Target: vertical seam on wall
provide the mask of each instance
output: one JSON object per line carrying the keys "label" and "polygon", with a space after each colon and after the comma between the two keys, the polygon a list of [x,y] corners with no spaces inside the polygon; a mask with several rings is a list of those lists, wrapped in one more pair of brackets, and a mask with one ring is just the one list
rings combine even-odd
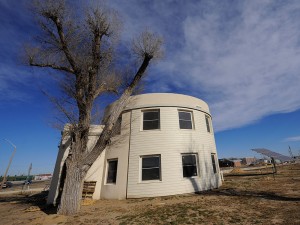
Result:
{"label": "vertical seam on wall", "polygon": [[127,200],[128,190],[128,182],[129,168],[129,164],[130,152],[131,140],[132,124],[132,109],[130,112],[130,126],[129,139],[129,143],[128,154],[128,158],[127,171],[127,175],[126,190],[126,198]]}

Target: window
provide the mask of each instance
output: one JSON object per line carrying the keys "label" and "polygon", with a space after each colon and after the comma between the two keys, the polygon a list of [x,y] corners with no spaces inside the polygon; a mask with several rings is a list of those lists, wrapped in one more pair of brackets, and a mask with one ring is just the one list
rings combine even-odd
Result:
{"label": "window", "polygon": [[152,155],[150,156],[143,156],[141,157],[142,167],[142,181],[153,180],[161,180],[160,163],[160,155]]}
{"label": "window", "polygon": [[160,129],[160,111],[158,110],[148,110],[143,112],[143,130],[149,130],[156,129]]}
{"label": "window", "polygon": [[179,121],[180,129],[193,129],[192,120],[192,112],[184,111],[180,111],[178,112],[179,116]]}
{"label": "window", "polygon": [[107,179],[106,183],[111,184],[111,183],[114,184],[116,183],[117,172],[118,160],[116,159],[112,159],[114,160],[108,160],[108,166],[107,175]]}
{"label": "window", "polygon": [[215,154],[211,154],[212,164],[214,173],[216,173],[217,172],[216,167]]}
{"label": "window", "polygon": [[211,132],[210,125],[210,117],[206,115],[205,116],[206,123],[207,131],[208,132],[210,133]]}
{"label": "window", "polygon": [[182,161],[183,173],[183,177],[191,177],[196,176],[198,175],[197,168],[197,154],[182,154]]}

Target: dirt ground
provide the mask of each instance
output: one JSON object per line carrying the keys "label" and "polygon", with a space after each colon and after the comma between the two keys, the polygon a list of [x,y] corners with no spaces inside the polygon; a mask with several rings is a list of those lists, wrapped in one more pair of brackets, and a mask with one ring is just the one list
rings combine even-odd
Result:
{"label": "dirt ground", "polygon": [[74,216],[61,216],[56,214],[56,208],[45,207],[45,198],[47,193],[43,193],[27,196],[22,195],[8,196],[0,196],[0,224],[67,224],[71,225],[76,224],[174,224],[286,224],[290,225],[295,224],[300,224],[300,164],[280,166],[274,180],[272,175],[262,175],[255,172],[248,171],[242,174],[230,174],[225,177],[225,182],[221,188],[211,191],[203,192],[199,194],[179,195],[166,197],[135,199],[124,200],[120,201],[116,200],[103,200],[92,202],[86,202],[89,204],[82,206],[81,212]]}

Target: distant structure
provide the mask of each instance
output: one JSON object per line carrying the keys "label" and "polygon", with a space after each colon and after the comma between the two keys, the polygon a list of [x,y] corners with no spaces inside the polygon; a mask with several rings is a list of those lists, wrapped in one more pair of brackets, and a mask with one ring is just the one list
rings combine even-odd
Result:
{"label": "distant structure", "polygon": [[[144,94],[131,97],[128,106],[124,109],[120,118],[120,129],[111,140],[111,144],[105,149],[90,169],[85,179],[86,183],[96,182],[93,194],[93,199],[119,199],[164,196],[186,193],[191,193],[216,188],[222,185],[211,117],[208,106],[204,101],[190,96],[167,93],[154,93],[152,94]],[[62,189],[65,170],[65,160],[68,154],[70,141],[69,136],[63,135],[48,196],[48,204],[54,204]],[[104,126],[90,126],[90,140],[88,144],[90,148],[94,145]],[[111,106],[107,107],[104,117],[108,115]],[[65,126],[65,131],[69,128]]]}
{"label": "distant structure", "polygon": [[254,157],[244,157],[246,158],[242,158],[242,164],[245,165],[249,165],[256,162],[258,160]]}
{"label": "distant structure", "polygon": [[283,155],[267,149],[263,148],[255,148],[257,149],[252,149],[252,151],[254,151],[267,157],[272,158],[272,156],[275,160],[279,160],[282,163],[291,161],[293,159],[291,158]]}
{"label": "distant structure", "polygon": [[225,158],[220,159],[218,160],[219,162],[219,167],[234,167],[234,163],[230,160]]}
{"label": "distant structure", "polygon": [[222,167],[240,167],[244,165],[249,165],[254,163],[258,161],[257,160],[255,157],[246,157],[242,158],[227,158],[219,159],[219,166]]}
{"label": "distant structure", "polygon": [[50,180],[52,178],[52,174],[39,174],[34,176],[34,180]]}

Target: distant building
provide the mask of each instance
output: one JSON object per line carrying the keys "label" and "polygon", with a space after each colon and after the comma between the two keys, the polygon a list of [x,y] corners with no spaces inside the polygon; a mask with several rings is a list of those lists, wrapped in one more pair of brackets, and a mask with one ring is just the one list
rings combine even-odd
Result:
{"label": "distant building", "polygon": [[230,160],[223,158],[225,159],[219,159],[219,167],[234,167],[234,163]]}
{"label": "distant building", "polygon": [[233,159],[235,160],[230,160],[233,162],[234,166],[232,167],[241,167],[242,166],[242,162],[241,164],[242,160],[238,159]]}
{"label": "distant building", "polygon": [[50,180],[52,178],[52,174],[38,174],[40,175],[35,175],[34,178],[34,180]]}
{"label": "distant building", "polygon": [[246,158],[242,158],[242,164],[247,165],[251,165],[249,164],[254,163],[258,160],[254,157],[244,157]]}
{"label": "distant building", "polygon": [[241,159],[233,158],[225,159],[225,158],[223,159],[219,159],[219,166],[222,167],[241,167],[242,164],[241,163],[242,160]]}

